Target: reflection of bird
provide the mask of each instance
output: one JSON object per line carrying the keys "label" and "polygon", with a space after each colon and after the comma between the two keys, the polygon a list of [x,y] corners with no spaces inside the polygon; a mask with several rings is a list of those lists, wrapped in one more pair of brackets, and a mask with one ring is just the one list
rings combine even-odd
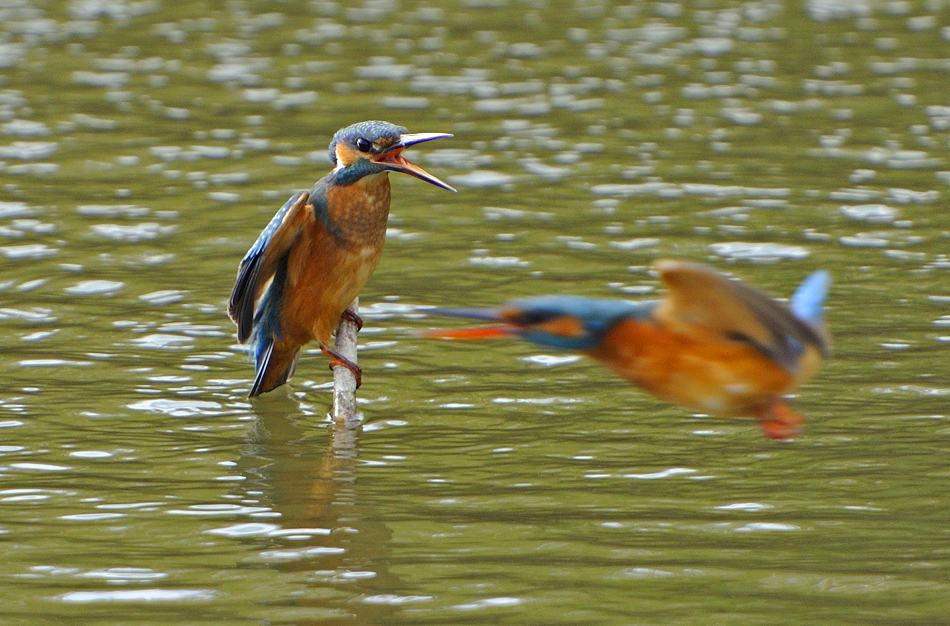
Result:
{"label": "reflection of bird", "polygon": [[405,173],[452,191],[456,190],[402,157],[402,151],[411,145],[452,135],[439,133],[407,134],[407,129],[380,121],[365,121],[337,131],[328,149],[335,168],[308,191],[293,195],[276,214],[242,260],[229,302],[229,314],[236,324],[239,342],[249,342],[256,365],[256,377],[249,393],[250,398],[284,384],[294,373],[300,348],[314,339],[326,355],[353,371],[359,385],[362,370],[330,347],[331,334],[344,314],[361,325],[360,317],[347,309],[371,276],[383,249],[390,203],[389,171]]}
{"label": "reflection of bird", "polygon": [[746,284],[728,278],[706,265],[674,260],[660,260],[653,267],[669,291],[663,300],[635,302],[563,296],[544,296],[514,300],[496,309],[435,309],[437,313],[498,321],[502,326],[431,332],[436,337],[474,339],[502,335],[517,335],[542,346],[580,352],[599,361],[618,374],[660,398],[705,413],[741,415],[757,417],[766,435],[777,439],[792,437],[803,419],[791,411],[781,398],[812,375],[831,346],[822,321],[823,305],[831,278],[826,271],[815,272],[800,285],[788,306]]}

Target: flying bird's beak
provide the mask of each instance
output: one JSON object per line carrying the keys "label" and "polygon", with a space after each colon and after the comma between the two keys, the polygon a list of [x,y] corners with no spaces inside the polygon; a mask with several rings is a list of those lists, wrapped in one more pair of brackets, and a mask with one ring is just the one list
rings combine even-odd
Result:
{"label": "flying bird's beak", "polygon": [[[450,330],[431,330],[426,332],[425,336],[435,338],[465,340],[476,340],[513,335],[519,333],[515,327],[506,325],[491,326],[474,328],[466,328]],[[426,313],[456,317],[470,318],[496,322],[503,321],[499,308],[473,308],[435,308],[426,310]]]}
{"label": "flying bird's beak", "polygon": [[374,156],[371,160],[382,165],[391,171],[401,172],[415,177],[439,187],[455,192],[454,188],[423,169],[407,160],[402,154],[404,150],[415,144],[442,138],[450,138],[454,135],[443,133],[414,133],[416,134],[401,134],[400,141],[381,154]]}
{"label": "flying bird's beak", "polygon": [[510,336],[517,333],[511,327],[501,326],[492,326],[490,327],[468,328],[449,330],[430,330],[425,333],[425,337],[455,340],[478,340],[499,337],[503,337]]}

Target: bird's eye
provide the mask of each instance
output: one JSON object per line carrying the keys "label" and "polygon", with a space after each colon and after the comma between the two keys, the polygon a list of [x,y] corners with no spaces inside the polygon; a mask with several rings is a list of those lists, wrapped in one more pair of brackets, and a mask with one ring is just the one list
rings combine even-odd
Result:
{"label": "bird's eye", "polygon": [[518,325],[524,326],[537,325],[558,317],[556,313],[539,309],[535,310],[519,311],[510,321]]}
{"label": "bird's eye", "polygon": [[371,150],[372,146],[371,142],[363,137],[359,137],[356,141],[356,147],[362,152],[368,152]]}

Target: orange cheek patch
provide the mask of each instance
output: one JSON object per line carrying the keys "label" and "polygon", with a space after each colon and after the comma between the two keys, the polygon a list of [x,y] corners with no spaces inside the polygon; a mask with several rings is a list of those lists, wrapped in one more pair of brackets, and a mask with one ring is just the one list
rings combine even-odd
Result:
{"label": "orange cheek patch", "polygon": [[346,144],[340,141],[336,146],[335,150],[337,161],[337,165],[347,166],[353,163],[357,158],[356,153]]}
{"label": "orange cheek patch", "polygon": [[552,335],[556,336],[574,338],[579,337],[585,334],[585,330],[582,322],[576,318],[572,317],[560,317],[545,323],[538,325],[538,329],[542,330]]}

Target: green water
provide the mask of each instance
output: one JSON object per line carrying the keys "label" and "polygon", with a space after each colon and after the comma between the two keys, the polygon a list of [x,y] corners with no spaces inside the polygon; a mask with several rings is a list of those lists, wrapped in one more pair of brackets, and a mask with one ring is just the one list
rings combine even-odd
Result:
{"label": "green water", "polygon": [[[465,0],[424,4],[388,2],[0,2],[0,467],[0,624],[729,624],[937,624],[950,613],[948,351],[950,344],[950,219],[945,208],[950,172],[950,10],[944,2],[834,3],[634,3]],[[704,261],[786,296],[809,271],[827,267],[835,279],[828,309],[835,355],[793,402],[810,420],[795,442],[766,441],[752,421],[705,418],[656,402],[586,360],[554,359],[523,343],[463,345],[425,340],[418,331],[451,323],[425,317],[424,306],[491,305],[516,296],[563,292],[602,297],[649,297],[658,286],[646,267],[661,256]],[[248,404],[252,372],[224,310],[238,261],[281,202],[327,172],[326,147],[336,128],[375,118],[456,138],[424,145],[409,156],[460,189],[456,196],[407,177],[393,177],[392,233],[379,268],[363,294],[361,430],[336,432],[327,420],[330,373],[317,350],[305,355],[292,385]]]}

